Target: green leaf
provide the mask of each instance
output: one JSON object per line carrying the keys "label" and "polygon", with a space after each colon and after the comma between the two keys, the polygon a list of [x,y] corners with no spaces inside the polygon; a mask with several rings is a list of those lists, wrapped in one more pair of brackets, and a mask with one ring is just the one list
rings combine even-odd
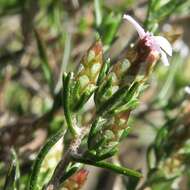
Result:
{"label": "green leaf", "polygon": [[43,43],[40,37],[40,36],[36,30],[34,30],[34,33],[36,38],[38,50],[40,58],[42,62],[41,67],[42,65],[42,69],[44,76],[44,77],[46,80],[48,84],[50,89],[51,89],[51,92],[53,92],[53,74],[49,64],[48,58],[47,56],[45,44]]}
{"label": "green leaf", "polygon": [[183,6],[181,5],[187,1],[188,0],[170,0],[169,2],[162,6],[161,6],[159,10],[154,13],[155,17],[158,18],[160,19],[158,20],[162,20],[169,16],[174,12],[175,12],[177,8],[178,10],[180,6]]}
{"label": "green leaf", "polygon": [[10,150],[12,151],[12,162],[8,172],[7,176],[5,180],[5,184],[4,185],[3,190],[19,190],[19,182],[20,174],[18,160],[16,153],[14,150],[15,149]]}
{"label": "green leaf", "polygon": [[180,56],[178,55],[180,54],[175,54],[172,59],[171,62],[172,60],[172,65],[170,69],[169,68],[164,79],[164,83],[161,89],[160,90],[159,94],[157,96],[157,100],[161,103],[159,104],[163,104],[168,101],[168,100],[171,96],[171,92],[172,86],[176,76],[177,75],[180,68],[183,63],[183,58],[182,60]]}
{"label": "green leaf", "polygon": [[146,155],[147,165],[147,166],[149,170],[155,168],[156,167],[156,163],[157,159],[156,161],[155,149],[154,145],[150,145],[148,148]]}
{"label": "green leaf", "polygon": [[115,155],[118,151],[118,144],[114,145],[113,147],[103,150],[102,150],[100,155],[97,155],[96,160],[96,161],[100,161],[111,157]]}
{"label": "green leaf", "polygon": [[169,189],[167,190],[171,189],[173,181],[166,181],[157,183],[151,185],[152,189],[153,190],[158,190]]}
{"label": "green leaf", "polygon": [[163,145],[163,141],[164,143],[168,136],[168,131],[167,127],[163,126],[165,127],[163,127],[160,129],[159,130],[156,137],[155,142],[155,146],[158,148]]}
{"label": "green leaf", "polygon": [[177,0],[161,1],[154,0],[150,0],[149,2],[147,18],[146,17],[145,25],[148,30],[152,32],[155,32],[158,28],[158,23],[166,19],[171,15],[181,8],[187,1],[188,0],[180,0],[182,1]]}
{"label": "green leaf", "polygon": [[113,113],[114,110],[128,102],[132,99],[136,92],[138,92],[139,83],[138,82],[134,82],[130,87],[126,86],[120,88],[113,94],[111,98],[110,98],[106,101],[100,107],[97,111],[97,115],[104,115],[108,113],[109,115],[109,112]]}
{"label": "green leaf", "polygon": [[97,111],[97,115],[103,115],[109,111],[110,111],[110,109],[114,106],[118,105],[118,104],[123,97],[124,97],[127,90],[128,90],[128,86],[125,86],[125,87],[118,89],[106,102],[105,100],[105,104],[104,102]]}
{"label": "green leaf", "polygon": [[107,82],[104,82],[104,80],[109,71],[110,65],[110,59],[107,59],[105,63],[103,65],[100,71],[97,81],[96,85],[98,86],[97,90],[95,92],[94,96],[94,100],[97,105],[97,107],[100,102],[101,96],[103,96],[103,94],[101,94],[106,92],[104,91],[107,91],[111,86],[111,78],[108,79]]}
{"label": "green leaf", "polygon": [[110,76],[109,75],[108,79],[103,82],[102,83],[95,92],[94,100],[96,104],[96,105],[98,109],[101,104],[102,103],[111,96],[111,94],[107,92],[111,91],[112,85],[112,77]]}
{"label": "green leaf", "polygon": [[94,0],[95,13],[96,19],[96,26],[99,27],[101,25],[102,21],[102,15],[101,4],[101,0]]}
{"label": "green leaf", "polygon": [[128,128],[125,128],[122,134],[122,137],[120,138],[124,138],[128,137],[130,130],[131,132],[131,127],[126,127]]}
{"label": "green leaf", "polygon": [[89,99],[92,95],[96,89],[97,87],[93,85],[88,85],[85,90],[85,91],[81,96],[77,103],[76,102],[75,106],[72,111],[75,112],[76,112],[83,108],[84,105]]}
{"label": "green leaf", "polygon": [[[84,154],[84,157],[90,159],[88,160],[97,161],[95,162],[99,161],[109,158],[116,154],[118,151],[118,142],[117,144],[110,148],[102,149],[103,150],[99,151],[99,154],[95,149],[89,150]],[[98,146],[97,148],[99,148]]]}
{"label": "green leaf", "polygon": [[126,186],[127,190],[135,190],[139,182],[140,178],[127,178],[126,181],[127,179]]}
{"label": "green leaf", "polygon": [[14,14],[18,14],[20,11],[21,13],[22,7],[19,1],[17,0],[1,0],[0,3],[0,14],[1,16]]}
{"label": "green leaf", "polygon": [[110,66],[110,59],[107,59],[105,63],[103,65],[100,71],[97,81],[97,86],[99,86],[102,82],[104,78],[108,73]]}
{"label": "green leaf", "polygon": [[106,16],[103,23],[102,24],[101,30],[102,36],[102,40],[104,44],[109,45],[116,39],[116,33],[119,27],[121,21],[121,17],[122,18],[120,13],[116,15],[112,12]]}
{"label": "green leaf", "polygon": [[171,188],[171,186],[174,181],[178,176],[176,176],[168,178],[165,176],[164,171],[156,169],[153,169],[152,171],[151,169],[148,175],[148,178],[147,185],[153,188],[153,190],[172,189]]}
{"label": "green leaf", "polygon": [[142,177],[142,174],[134,170],[124,167],[123,167],[119,165],[115,165],[108,162],[101,161],[97,162],[89,160],[87,160],[78,156],[74,155],[73,155],[72,159],[75,161],[86,164],[91,165],[102,168],[108,169],[116,173],[132,177],[136,177],[138,178]]}
{"label": "green leaf", "polygon": [[81,169],[83,166],[84,165],[80,163],[76,163],[74,164],[71,166],[70,166],[67,168],[65,173],[62,177],[60,181],[60,183],[62,183],[71,176],[77,171]]}
{"label": "green leaf", "polygon": [[48,140],[44,146],[40,151],[34,163],[30,178],[29,177],[28,189],[31,190],[36,190],[38,182],[38,174],[39,176],[41,166],[43,161],[45,157],[49,151],[63,136],[63,131],[62,129],[60,130]]}
{"label": "green leaf", "polygon": [[100,117],[98,117],[92,124],[88,137],[88,149],[93,149],[94,147],[94,143],[93,141],[96,134],[100,131],[101,127],[105,124],[106,120]]}
{"label": "green leaf", "polygon": [[134,98],[135,99],[132,99],[127,103],[121,106],[116,109],[113,110],[113,114],[115,115],[116,114],[130,110],[136,108],[139,103],[138,99]]}
{"label": "green leaf", "polygon": [[72,90],[73,98],[73,103],[72,108],[75,104],[77,100],[78,102],[78,100],[80,97],[80,89],[81,85],[80,87],[80,82],[81,81],[77,80]]}
{"label": "green leaf", "polygon": [[64,110],[64,112],[68,128],[72,135],[75,136],[77,133],[76,129],[73,127],[72,120],[72,114],[70,108],[71,102],[73,97],[71,95],[71,85],[73,77],[73,73],[70,72],[65,78],[65,76],[64,74],[63,81],[63,90],[62,99]]}

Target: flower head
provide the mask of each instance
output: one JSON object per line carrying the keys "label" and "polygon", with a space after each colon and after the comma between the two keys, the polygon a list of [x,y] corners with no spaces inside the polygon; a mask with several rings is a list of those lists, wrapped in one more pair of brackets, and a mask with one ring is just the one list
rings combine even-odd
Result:
{"label": "flower head", "polygon": [[132,17],[128,15],[124,15],[123,18],[130,22],[135,28],[137,31],[140,39],[144,44],[146,47],[150,48],[151,51],[155,51],[159,53],[161,57],[162,62],[167,66],[169,65],[168,59],[166,55],[172,56],[172,49],[171,45],[166,38],[165,38],[161,36],[155,36],[151,33],[147,31],[146,33],[143,28],[139,25],[139,23],[135,21]]}

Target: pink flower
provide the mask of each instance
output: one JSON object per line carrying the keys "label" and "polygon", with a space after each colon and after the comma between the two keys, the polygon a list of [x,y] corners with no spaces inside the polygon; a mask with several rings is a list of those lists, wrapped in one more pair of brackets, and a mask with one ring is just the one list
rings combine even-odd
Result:
{"label": "pink flower", "polygon": [[124,15],[123,18],[130,22],[135,28],[137,30],[140,40],[144,42],[145,46],[150,48],[153,51],[155,51],[159,53],[161,57],[161,59],[164,65],[168,66],[169,64],[168,60],[167,55],[172,56],[172,49],[171,45],[166,38],[165,38],[161,36],[155,36],[151,33],[147,31],[146,33],[143,28],[130,16],[128,15]]}

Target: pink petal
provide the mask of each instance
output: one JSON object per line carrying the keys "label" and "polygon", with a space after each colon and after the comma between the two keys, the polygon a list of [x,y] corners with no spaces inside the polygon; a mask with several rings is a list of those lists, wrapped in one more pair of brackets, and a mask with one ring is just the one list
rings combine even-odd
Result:
{"label": "pink petal", "polygon": [[139,24],[139,23],[135,21],[132,17],[128,15],[124,15],[123,18],[130,22],[135,28],[137,31],[141,40],[142,39],[144,38],[146,34],[144,30]]}
{"label": "pink petal", "polygon": [[165,38],[161,36],[154,36],[154,38],[157,44],[159,44],[160,47],[170,56],[172,56],[172,47],[168,40]]}
{"label": "pink petal", "polygon": [[169,66],[169,62],[165,52],[163,51],[160,52],[161,56],[161,59],[163,63],[165,66]]}
{"label": "pink petal", "polygon": [[159,52],[160,53],[161,53],[161,49],[159,45],[154,38],[154,36],[148,32],[146,34],[145,40],[146,38],[145,44],[151,48],[153,50],[155,50]]}

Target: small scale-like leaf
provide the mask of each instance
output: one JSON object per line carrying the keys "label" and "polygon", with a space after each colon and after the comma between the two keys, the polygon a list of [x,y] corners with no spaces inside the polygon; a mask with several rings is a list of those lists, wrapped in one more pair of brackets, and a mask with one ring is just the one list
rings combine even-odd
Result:
{"label": "small scale-like leaf", "polygon": [[102,115],[109,114],[110,112],[110,110],[112,114],[114,110],[130,101],[133,97],[134,96],[135,96],[138,91],[139,84],[138,82],[134,82],[129,88],[129,86],[125,86],[120,88],[106,101],[100,107],[97,111],[97,114]]}
{"label": "small scale-like leaf", "polygon": [[97,81],[97,86],[99,86],[101,82],[102,82],[104,78],[108,73],[110,66],[110,59],[107,59],[105,63],[103,65],[100,71]]}
{"label": "small scale-like leaf", "polygon": [[100,117],[96,119],[93,123],[90,130],[88,137],[88,148],[91,149],[93,148],[93,140],[95,136],[104,124],[105,124],[106,120],[104,120],[104,119]]}
{"label": "small scale-like leaf", "polygon": [[99,115],[103,115],[109,111],[110,111],[111,107],[112,109],[113,107],[118,105],[121,99],[123,99],[125,96],[126,91],[128,90],[128,86],[126,86],[124,87],[119,89],[106,101],[101,105],[97,111],[98,116]]}
{"label": "small scale-like leaf", "polygon": [[130,130],[131,132],[131,127],[127,127],[126,130],[125,128],[122,134],[122,137],[120,138],[124,138],[128,137]]}
{"label": "small scale-like leaf", "polygon": [[109,148],[105,150],[102,150],[100,155],[97,155],[96,160],[96,161],[100,161],[111,157],[117,153],[118,151],[118,144],[117,144],[113,147]]}
{"label": "small scale-like leaf", "polygon": [[71,176],[77,171],[83,167],[83,164],[79,163],[76,163],[71,166],[69,167],[68,168],[65,172],[65,173],[62,177],[60,181],[60,183],[62,183]]}
{"label": "small scale-like leaf", "polygon": [[99,105],[104,102],[107,97],[108,100],[109,96],[107,95],[109,90],[110,91],[111,91],[112,85],[112,79],[111,77],[107,77],[109,78],[103,82],[98,88],[95,92],[95,94],[94,99],[97,107],[97,109]]}
{"label": "small scale-like leaf", "polygon": [[96,86],[92,85],[91,86],[89,85],[85,91],[81,96],[77,103],[73,109],[74,112],[76,112],[81,109],[83,108],[83,106],[89,99],[94,92],[96,88]]}

